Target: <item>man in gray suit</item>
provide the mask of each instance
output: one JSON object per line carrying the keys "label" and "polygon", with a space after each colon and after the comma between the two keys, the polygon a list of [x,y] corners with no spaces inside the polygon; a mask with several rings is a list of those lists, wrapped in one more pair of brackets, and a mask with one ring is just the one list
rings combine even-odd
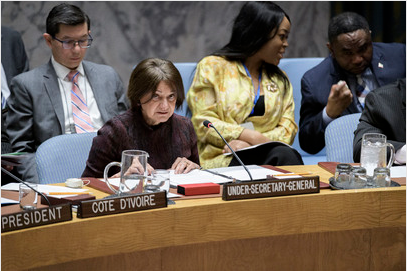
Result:
{"label": "man in gray suit", "polygon": [[[8,100],[9,110],[7,120],[7,130],[14,151],[31,153],[29,161],[25,162],[20,173],[25,181],[38,182],[34,155],[39,145],[49,138],[62,134],[79,132],[75,113],[74,94],[77,88],[81,94],[81,100],[86,108],[86,113],[90,119],[91,131],[96,131],[107,121],[113,117],[127,110],[128,104],[122,82],[117,73],[109,66],[96,64],[83,60],[87,50],[91,45],[93,40],[90,34],[90,21],[87,15],[77,6],[63,3],[56,6],[49,13],[46,23],[46,32],[43,36],[52,53],[51,60],[46,64],[15,77],[11,83],[11,95]],[[77,81],[67,76],[74,70]]]}

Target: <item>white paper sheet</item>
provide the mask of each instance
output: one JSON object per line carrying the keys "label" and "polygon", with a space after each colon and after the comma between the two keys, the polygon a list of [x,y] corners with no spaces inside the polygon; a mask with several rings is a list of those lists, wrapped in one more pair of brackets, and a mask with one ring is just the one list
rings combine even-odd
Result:
{"label": "white paper sheet", "polygon": [[[48,185],[44,185],[38,184],[37,189],[39,191],[45,194],[46,194],[50,192],[70,192],[74,193],[79,192],[87,192],[90,190],[86,189],[81,189],[71,188],[63,186]],[[0,187],[2,188],[0,189],[4,190],[19,191],[19,183],[9,183]],[[55,197],[70,197],[75,195],[59,195]]]}
{"label": "white paper sheet", "polygon": [[[232,166],[234,167],[229,167],[209,169],[211,171],[199,170],[194,170],[189,173],[185,174],[173,174],[170,176],[171,180],[171,185],[188,184],[192,184],[210,182],[221,184],[223,183],[230,182],[234,178],[238,180],[245,181],[250,181],[250,177],[246,171],[242,166]],[[260,166],[254,165],[248,165],[247,168],[252,176],[253,180],[257,180],[266,179],[267,175],[281,174],[281,172],[265,168]],[[221,176],[211,173],[212,172],[216,172],[231,178],[225,178]]]}
{"label": "white paper sheet", "polygon": [[1,201],[1,205],[16,204],[20,203],[19,202],[19,201],[14,200],[6,198],[3,198],[2,196]]}
{"label": "white paper sheet", "polygon": [[395,166],[391,167],[391,178],[392,178],[406,177],[406,166]]}

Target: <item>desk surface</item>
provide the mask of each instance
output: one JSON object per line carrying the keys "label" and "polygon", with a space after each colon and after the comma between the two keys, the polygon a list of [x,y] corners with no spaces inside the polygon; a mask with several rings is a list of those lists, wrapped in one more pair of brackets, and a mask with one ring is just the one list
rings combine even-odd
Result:
{"label": "desk surface", "polygon": [[[91,270],[95,267],[99,270],[119,269],[146,270],[265,270],[276,263],[284,270],[303,270],[306,266],[313,270],[337,270],[383,270],[389,268],[393,270],[405,270],[405,227],[406,215],[405,186],[400,187],[339,191],[324,189],[321,193],[224,202],[221,198],[181,200],[167,208],[82,219],[75,218],[71,221],[31,228],[2,234],[2,270],[18,270],[29,268],[40,270]],[[281,168],[294,172],[310,171],[318,175],[326,183],[332,174],[316,166],[286,166]],[[108,194],[95,190],[96,198],[102,198]]]}

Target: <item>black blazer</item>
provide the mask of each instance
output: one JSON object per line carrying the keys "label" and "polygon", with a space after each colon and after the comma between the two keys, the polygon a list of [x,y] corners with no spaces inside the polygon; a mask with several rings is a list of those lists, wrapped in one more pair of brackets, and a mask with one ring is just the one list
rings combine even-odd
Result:
{"label": "black blazer", "polygon": [[7,27],[3,26],[1,28],[1,60],[6,76],[7,82],[10,89],[11,79],[15,76],[29,70],[29,62],[22,39],[20,33]]}
{"label": "black blazer", "polygon": [[[368,133],[380,133],[387,136],[387,142],[392,143],[396,151],[403,147],[406,143],[406,79],[404,78],[393,83],[371,91],[366,97],[364,109],[361,116],[360,121],[355,131],[355,135],[353,145],[353,157],[355,162],[360,162],[361,146],[363,134]],[[389,158],[389,152],[387,157]]]}

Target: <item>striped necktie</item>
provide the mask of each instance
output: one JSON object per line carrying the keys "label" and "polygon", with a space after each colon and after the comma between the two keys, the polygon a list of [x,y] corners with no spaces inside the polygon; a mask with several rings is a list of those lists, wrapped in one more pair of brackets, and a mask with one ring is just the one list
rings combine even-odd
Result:
{"label": "striped necktie", "polygon": [[360,104],[363,110],[365,103],[365,99],[366,95],[370,92],[370,90],[366,83],[364,81],[361,75],[362,74],[356,75],[357,80],[356,93]]}
{"label": "striped necktie", "polygon": [[91,132],[94,130],[91,119],[89,113],[88,107],[80,89],[77,83],[78,79],[79,72],[75,70],[68,73],[68,79],[72,82],[71,93],[71,99],[73,118],[75,125],[76,132],[79,133]]}

